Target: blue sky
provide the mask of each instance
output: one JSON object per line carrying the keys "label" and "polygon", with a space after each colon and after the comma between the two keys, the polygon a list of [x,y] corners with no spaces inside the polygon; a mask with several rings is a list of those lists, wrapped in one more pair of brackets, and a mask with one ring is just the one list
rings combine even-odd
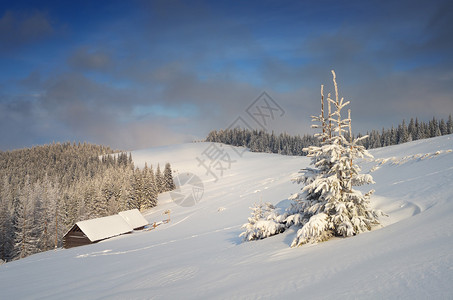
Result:
{"label": "blue sky", "polygon": [[417,117],[422,120],[448,117],[453,111],[453,4],[448,1],[129,1],[2,1],[0,7],[0,150],[7,150],[57,141],[86,141],[128,150],[201,139],[212,129],[226,128],[240,116],[251,128],[260,128],[245,111],[262,92],[266,91],[285,113],[269,121],[265,129],[294,134],[314,133],[310,128],[310,115],[319,113],[320,84],[324,84],[326,90],[332,90],[330,69],[335,69],[341,95],[351,102],[354,133],[396,125],[404,118]]}

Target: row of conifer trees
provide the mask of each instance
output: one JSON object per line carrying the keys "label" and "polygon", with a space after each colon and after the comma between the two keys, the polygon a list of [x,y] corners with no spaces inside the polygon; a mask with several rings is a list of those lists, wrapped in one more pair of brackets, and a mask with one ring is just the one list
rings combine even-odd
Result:
{"label": "row of conifer trees", "polygon": [[452,116],[450,115],[446,122],[443,118],[439,120],[435,118],[427,122],[423,122],[412,118],[411,119],[408,125],[404,119],[397,127],[391,127],[390,129],[374,130],[365,134],[369,136],[360,142],[360,143],[368,149],[383,147],[393,145],[400,144],[412,141],[440,136],[444,135],[453,134],[453,123]]}
{"label": "row of conifer trees", "polygon": [[[312,135],[301,135],[292,136],[286,133],[276,134],[273,132],[270,133],[263,130],[254,130],[235,128],[234,129],[218,130],[214,130],[209,133],[205,141],[210,142],[217,142],[237,146],[243,146],[248,148],[253,152],[258,152],[275,153],[287,155],[305,155],[308,153],[303,149],[313,145],[319,146],[319,141]],[[408,125],[404,119],[397,127],[391,127],[390,129],[374,130],[366,133],[367,137],[359,142],[367,149],[377,148],[409,142],[415,140],[424,139],[449,134],[453,134],[453,122],[451,114],[446,122],[444,119],[438,120],[434,118],[428,122],[424,122],[411,118]],[[357,137],[362,137],[360,133]]]}
{"label": "row of conifer trees", "polygon": [[205,141],[222,143],[234,146],[243,146],[250,149],[253,152],[257,152],[276,153],[286,155],[306,155],[306,152],[302,150],[307,147],[318,143],[317,139],[312,135],[305,135],[301,137],[300,135],[292,136],[286,133],[276,134],[273,132],[269,133],[261,129],[259,130],[254,130],[235,128],[234,129],[214,130],[209,133]]}
{"label": "row of conifer trees", "polygon": [[0,260],[9,261],[61,246],[63,234],[76,222],[88,219],[115,214],[120,211],[135,208],[142,210],[157,205],[157,195],[162,192],[175,189],[170,164],[166,164],[162,172],[159,164],[155,171],[152,166],[145,165],[143,169],[135,168],[130,153],[116,153],[108,147],[89,144],[58,143],[43,146],[4,152],[0,152]]}

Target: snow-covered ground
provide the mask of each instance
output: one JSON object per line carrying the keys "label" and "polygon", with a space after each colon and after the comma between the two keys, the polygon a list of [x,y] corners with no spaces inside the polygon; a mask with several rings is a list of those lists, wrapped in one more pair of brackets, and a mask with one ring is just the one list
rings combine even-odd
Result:
{"label": "snow-covered ground", "polygon": [[[390,215],[382,220],[384,227],[346,239],[337,238],[324,243],[296,248],[288,247],[295,236],[295,229],[264,240],[243,243],[238,236],[254,202],[270,202],[284,208],[288,203],[286,198],[301,187],[290,182],[291,176],[310,162],[307,158],[245,152],[240,148],[202,143],[178,145],[133,152],[134,162],[139,165],[170,162],[177,174],[194,173],[203,181],[204,189],[201,200],[193,206],[182,207],[175,204],[168,193],[160,196],[158,206],[144,215],[151,222],[165,220],[164,210],[171,209],[171,221],[154,229],[118,237],[88,246],[46,252],[0,266],[0,299],[196,299],[217,298],[240,299],[273,298],[318,299],[366,298],[385,299],[452,299],[453,293],[453,135],[372,150],[375,160],[362,162],[363,172],[371,172],[376,182],[371,204]],[[211,173],[203,166],[212,163]]]}

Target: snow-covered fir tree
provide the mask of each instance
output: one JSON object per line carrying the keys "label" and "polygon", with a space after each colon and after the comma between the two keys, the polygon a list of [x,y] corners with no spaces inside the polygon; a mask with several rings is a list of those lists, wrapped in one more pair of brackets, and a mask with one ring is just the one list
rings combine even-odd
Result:
{"label": "snow-covered fir tree", "polygon": [[133,178],[131,185],[131,191],[129,195],[128,204],[129,209],[133,209],[136,208],[140,210],[144,206],[145,202],[144,189],[144,182],[141,170],[137,167],[134,171]]}
{"label": "snow-covered fir tree", "polygon": [[57,248],[58,246],[59,239],[62,235],[65,229],[63,220],[65,219],[65,215],[62,208],[61,209],[62,204],[60,198],[59,189],[57,183],[50,180],[46,173],[43,183],[44,189],[45,191],[43,196],[45,197],[46,216],[42,219],[45,223],[44,242],[44,246],[43,250],[46,251],[53,248]]}
{"label": "snow-covered fir tree", "polygon": [[163,174],[164,182],[164,191],[171,191],[175,189],[176,187],[173,178],[172,171],[170,163],[166,163],[165,166]]}
{"label": "snow-covered fir tree", "polygon": [[38,242],[38,237],[33,235],[34,213],[34,205],[32,201],[32,190],[30,184],[29,176],[26,175],[24,187],[20,190],[19,195],[16,201],[14,214],[15,224],[15,241],[14,250],[16,258],[23,258],[37,252],[36,249]]}
{"label": "snow-covered fir tree", "polygon": [[[244,224],[245,231],[241,234],[246,240],[259,239],[278,233],[274,231],[275,225],[269,221],[277,222],[283,227],[277,227],[280,232],[289,227],[294,226],[300,227],[291,245],[293,247],[309,243],[323,242],[333,236],[348,237],[371,229],[373,225],[379,224],[378,215],[369,205],[369,199],[374,190],[364,194],[352,187],[373,183],[373,178],[368,174],[360,174],[360,169],[353,159],[371,156],[364,147],[358,144],[362,138],[352,139],[350,112],[348,118],[342,118],[342,110],[350,103],[339,97],[335,73],[332,71],[335,94],[335,100],[328,95],[327,100],[328,112],[324,114],[324,103],[323,86],[321,90],[321,115],[313,117],[313,121],[321,123],[322,132],[315,135],[319,140],[320,146],[311,146],[305,149],[311,159],[311,167],[302,170],[299,176],[294,179],[295,182],[305,184],[300,193],[293,194],[290,198],[293,202],[283,215],[279,215],[274,209],[269,210],[263,215],[261,206],[256,206],[248,224]],[[345,133],[349,135],[349,140],[345,137]],[[313,124],[315,128],[320,127]]]}
{"label": "snow-covered fir tree", "polygon": [[[312,119],[321,123],[322,133],[316,135],[321,142],[321,146],[312,146],[307,149],[313,168],[304,169],[299,177],[295,178],[296,182],[305,184],[301,192],[292,196],[294,203],[289,210],[293,213],[288,216],[287,223],[299,223],[302,227],[298,230],[297,235],[292,243],[291,247],[324,241],[333,236],[349,237],[368,230],[374,225],[379,224],[378,215],[369,205],[369,199],[374,190],[364,194],[352,187],[373,183],[373,178],[368,174],[360,174],[360,167],[353,162],[355,158],[372,157],[363,146],[358,145],[359,139],[345,139],[345,133],[349,131],[349,136],[352,137],[350,115],[347,119],[342,117],[342,111],[349,102],[345,102],[343,98],[339,98],[338,88],[335,72],[332,71],[335,94],[335,99],[330,98],[330,93],[327,98],[328,112],[326,117],[322,109],[321,115]],[[335,108],[332,112],[331,107]]]}
{"label": "snow-covered fir tree", "polygon": [[160,193],[164,192],[164,188],[165,184],[163,175],[160,168],[160,164],[158,164],[155,175],[155,179],[158,192],[159,193]]}
{"label": "snow-covered fir tree", "polygon": [[9,184],[7,176],[3,176],[3,184],[2,188],[0,192],[0,259],[4,261],[8,261],[12,258],[14,246],[14,226],[13,217],[14,219],[13,210],[13,197],[10,184]]}
{"label": "snow-covered fir tree", "polygon": [[143,170],[143,177],[144,201],[143,208],[147,209],[151,208],[157,205],[157,198],[158,194],[156,185],[155,178],[152,167],[152,165],[149,169],[147,165],[145,162],[145,166]]}
{"label": "snow-covered fir tree", "polygon": [[446,124],[447,128],[447,134],[453,134],[453,121],[452,116],[450,113],[448,120]]}

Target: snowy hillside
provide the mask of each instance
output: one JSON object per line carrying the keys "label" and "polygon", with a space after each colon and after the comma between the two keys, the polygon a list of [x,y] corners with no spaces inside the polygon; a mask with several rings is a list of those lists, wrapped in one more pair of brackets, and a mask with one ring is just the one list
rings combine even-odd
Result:
{"label": "snowy hillside", "polygon": [[[238,236],[250,213],[249,207],[255,202],[270,202],[284,208],[289,202],[285,199],[301,187],[290,182],[291,176],[310,162],[307,158],[248,152],[243,149],[205,143],[185,144],[132,152],[136,166],[143,166],[145,161],[154,165],[168,161],[179,175],[193,173],[202,180],[204,188],[200,201],[193,206],[183,207],[175,204],[169,193],[161,195],[158,206],[146,213],[145,218],[150,222],[157,222],[167,218],[162,212],[171,208],[171,221],[154,229],[118,237],[88,246],[42,253],[0,266],[0,299],[196,299],[219,298],[231,299],[280,298],[310,299],[341,298],[411,299],[451,299],[453,292],[453,137],[449,135],[370,151],[376,159],[361,162],[363,173],[372,172],[376,184],[372,187],[377,191],[371,200],[373,206],[390,215],[382,220],[384,227],[348,239],[337,238],[324,243],[296,248],[289,248],[295,234],[295,229],[264,240],[243,243]],[[209,170],[205,168],[214,157],[219,164]]]}

